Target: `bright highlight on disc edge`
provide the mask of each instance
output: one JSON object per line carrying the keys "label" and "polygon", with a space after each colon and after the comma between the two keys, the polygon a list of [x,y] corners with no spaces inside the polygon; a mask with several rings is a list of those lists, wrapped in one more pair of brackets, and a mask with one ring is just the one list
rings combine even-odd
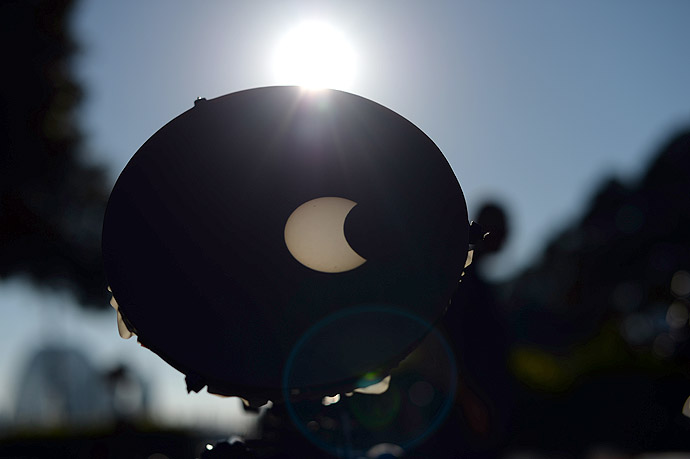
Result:
{"label": "bright highlight on disc edge", "polygon": [[348,89],[352,83],[355,72],[355,55],[351,47],[341,33],[327,23],[315,21],[310,21],[303,23],[292,29],[282,38],[278,44],[273,61],[274,72],[279,84],[301,86],[308,89]]}

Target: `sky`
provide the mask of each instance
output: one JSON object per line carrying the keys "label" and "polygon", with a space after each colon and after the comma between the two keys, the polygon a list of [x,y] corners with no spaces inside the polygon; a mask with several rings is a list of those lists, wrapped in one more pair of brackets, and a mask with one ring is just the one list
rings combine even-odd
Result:
{"label": "sky", "polygon": [[[415,2],[402,0],[354,1],[133,1],[81,0],[72,23],[80,51],[74,72],[86,91],[79,118],[87,137],[84,148],[87,160],[106,166],[111,186],[132,155],[155,132],[174,117],[191,108],[196,97],[211,98],[250,88],[294,83],[285,72],[276,71],[276,61],[290,31],[306,21],[319,21],[337,30],[352,52],[351,80],[337,83],[338,88],[373,100],[403,115],[426,133],[443,151],[464,190],[471,218],[487,200],[496,200],[506,206],[512,229],[506,249],[491,263],[493,278],[504,279],[537,258],[546,239],[577,218],[600,182],[613,174],[630,182],[643,170],[661,144],[678,129],[690,125],[690,2],[683,0],[636,1],[622,0],[568,2],[557,0]],[[134,341],[119,344],[113,319],[111,335],[92,338],[100,343],[94,349],[121,349],[110,357],[133,354]],[[155,379],[170,392],[183,391],[175,373],[137,361]],[[7,281],[0,288],[13,291],[20,287]],[[65,323],[81,314],[69,312]],[[61,297],[60,304],[72,304],[70,298]],[[0,380],[0,410],[4,404]],[[64,325],[73,331],[79,325]]]}
{"label": "sky", "polygon": [[87,92],[80,118],[88,136],[87,152],[91,159],[106,164],[113,181],[139,147],[164,124],[192,107],[195,97],[211,98],[249,88],[295,83],[275,70],[277,55],[290,31],[305,21],[320,21],[333,27],[350,46],[354,62],[351,81],[335,86],[385,105],[413,122],[435,142],[448,159],[466,195],[471,218],[486,200],[495,199],[507,206],[513,231],[505,251],[494,263],[494,277],[504,278],[534,260],[547,237],[578,216],[597,183],[612,173],[631,180],[643,169],[659,144],[680,127],[690,125],[690,27],[690,4],[686,0],[577,2],[543,0],[415,2],[402,0],[356,1],[209,1],[197,2],[85,0],[73,21],[82,50],[76,71]]}

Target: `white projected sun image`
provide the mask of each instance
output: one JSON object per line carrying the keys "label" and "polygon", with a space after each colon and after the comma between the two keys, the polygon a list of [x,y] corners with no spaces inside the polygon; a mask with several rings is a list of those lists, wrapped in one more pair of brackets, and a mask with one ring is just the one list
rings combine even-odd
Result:
{"label": "white projected sun image", "polygon": [[321,22],[305,22],[289,31],[278,44],[274,61],[274,70],[280,84],[291,85],[297,85],[312,89],[326,88],[337,89],[347,89],[352,82],[355,70],[355,55],[349,44],[339,31],[328,24]]}

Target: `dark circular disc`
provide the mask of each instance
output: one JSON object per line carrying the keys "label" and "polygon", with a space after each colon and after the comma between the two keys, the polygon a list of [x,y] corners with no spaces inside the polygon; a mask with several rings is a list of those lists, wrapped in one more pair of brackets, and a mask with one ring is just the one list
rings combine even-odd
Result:
{"label": "dark circular disc", "polygon": [[[467,213],[463,193],[447,161],[433,142],[410,122],[385,107],[358,96],[334,90],[308,91],[295,87],[268,87],[239,92],[198,103],[154,134],[130,160],[113,189],[105,215],[102,246],[107,278],[122,312],[142,343],[175,367],[214,392],[229,395],[280,394],[282,373],[291,350],[311,326],[343,309],[367,305],[396,308],[432,324],[443,314],[462,272],[468,248]],[[375,366],[393,366],[429,331],[414,327],[395,329],[397,325],[371,315],[366,323],[348,323],[324,337],[323,347],[347,350],[348,356],[333,355],[303,369],[304,387],[332,387],[355,380]],[[301,244],[325,261],[326,271],[294,255]],[[299,222],[290,228],[299,243],[287,242],[286,224],[290,218]],[[362,345],[373,334],[380,333],[375,352]],[[331,246],[319,239],[325,234],[334,238]],[[343,257],[361,261],[348,266]]]}

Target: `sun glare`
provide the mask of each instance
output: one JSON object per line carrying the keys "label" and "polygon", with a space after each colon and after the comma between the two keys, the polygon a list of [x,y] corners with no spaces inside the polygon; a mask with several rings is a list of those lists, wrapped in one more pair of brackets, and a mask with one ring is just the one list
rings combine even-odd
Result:
{"label": "sun glare", "polygon": [[354,74],[355,60],[354,54],[350,46],[341,34],[328,24],[319,22],[306,22],[289,31],[279,43],[274,61],[274,70],[280,84],[305,86],[312,89],[323,88],[347,89],[352,82]]}

